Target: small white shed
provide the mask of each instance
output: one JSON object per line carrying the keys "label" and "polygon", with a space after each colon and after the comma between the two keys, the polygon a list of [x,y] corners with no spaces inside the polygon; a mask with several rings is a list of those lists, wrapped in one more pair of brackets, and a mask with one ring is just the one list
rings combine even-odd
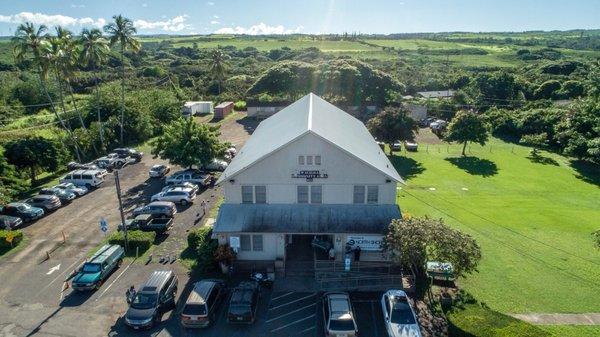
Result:
{"label": "small white shed", "polygon": [[213,102],[209,101],[187,101],[182,108],[182,114],[185,115],[213,114]]}

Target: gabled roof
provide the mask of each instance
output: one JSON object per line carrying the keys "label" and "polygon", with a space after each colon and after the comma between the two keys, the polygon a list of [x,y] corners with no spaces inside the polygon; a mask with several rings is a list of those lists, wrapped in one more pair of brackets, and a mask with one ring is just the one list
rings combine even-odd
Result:
{"label": "gabled roof", "polygon": [[400,176],[362,122],[316,95],[310,93],[277,113],[261,122],[239,153],[235,157],[220,177],[217,184],[233,177],[250,166],[297,139],[309,133],[316,135],[372,167],[380,171],[395,181],[403,182]]}

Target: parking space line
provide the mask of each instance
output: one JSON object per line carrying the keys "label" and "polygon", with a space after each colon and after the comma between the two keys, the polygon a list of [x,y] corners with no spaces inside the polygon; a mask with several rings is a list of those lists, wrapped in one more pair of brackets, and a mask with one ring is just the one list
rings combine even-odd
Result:
{"label": "parking space line", "polygon": [[271,301],[272,301],[288,296],[295,293],[296,292],[288,292],[288,293],[281,295],[271,299]]}
{"label": "parking space line", "polygon": [[377,330],[378,330],[376,324],[377,320],[376,320],[374,312],[375,312],[374,301],[371,301],[371,318],[373,323],[375,323],[374,329],[373,330],[375,334],[375,337],[379,337],[379,334]]}
{"label": "parking space line", "polygon": [[313,314],[309,316],[302,319],[298,320],[295,321],[280,327],[276,329],[270,330],[271,333],[284,329],[290,326],[303,321],[313,318],[317,317],[315,316],[317,315]]}
{"label": "parking space line", "polygon": [[[71,268],[82,260],[82,259],[79,259],[73,263],[66,268],[51,281],[47,284],[36,294],[36,297],[50,286],[57,280],[63,276],[66,272],[70,272],[72,271]],[[84,261],[85,259],[85,258],[83,259]]]}
{"label": "parking space line", "polygon": [[316,326],[314,325],[310,327],[299,332],[299,335],[301,335],[311,330],[316,329]]}
{"label": "parking space line", "polygon": [[95,300],[96,301],[98,301],[112,286],[129,268],[133,263],[136,260],[132,260],[128,266],[117,276]]}
{"label": "parking space line", "polygon": [[277,316],[266,321],[268,323],[281,318],[289,315],[302,310],[316,305],[317,304],[313,303],[309,305],[303,307],[284,314],[279,316]]}
{"label": "parking space line", "polygon": [[313,293],[309,295],[295,300],[290,302],[285,303],[275,307],[269,308],[269,310],[274,310],[279,308],[282,307],[298,302],[303,300],[314,296],[315,294]]}

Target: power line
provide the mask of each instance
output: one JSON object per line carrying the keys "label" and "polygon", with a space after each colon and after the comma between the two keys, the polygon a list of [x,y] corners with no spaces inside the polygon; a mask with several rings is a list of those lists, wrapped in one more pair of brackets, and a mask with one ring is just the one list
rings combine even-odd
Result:
{"label": "power line", "polygon": [[[37,125],[32,126],[24,128],[20,128],[8,130],[4,130],[0,131],[0,135],[1,134],[24,131],[37,128],[55,125],[56,124],[61,123],[61,121],[56,121],[54,122]],[[65,119],[62,121],[66,121],[78,118],[78,116],[73,116],[73,117]]]}

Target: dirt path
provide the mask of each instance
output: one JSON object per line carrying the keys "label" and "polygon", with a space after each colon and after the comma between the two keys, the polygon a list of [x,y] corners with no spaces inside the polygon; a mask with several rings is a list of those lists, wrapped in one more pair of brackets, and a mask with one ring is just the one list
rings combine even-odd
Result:
{"label": "dirt path", "polygon": [[577,314],[555,313],[531,313],[527,314],[509,314],[518,319],[537,325],[600,325],[600,313],[585,313]]}

